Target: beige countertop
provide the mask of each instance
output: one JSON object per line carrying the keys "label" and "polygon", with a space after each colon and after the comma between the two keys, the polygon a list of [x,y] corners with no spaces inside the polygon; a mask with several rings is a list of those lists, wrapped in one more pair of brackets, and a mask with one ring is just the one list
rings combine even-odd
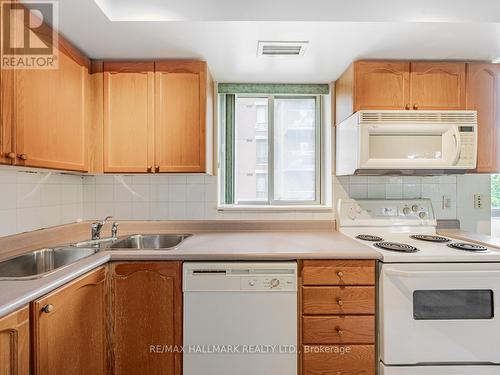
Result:
{"label": "beige countertop", "polygon": [[[175,260],[195,260],[212,261],[235,260],[288,260],[311,259],[381,259],[380,254],[372,249],[337,232],[327,231],[295,232],[282,231],[278,232],[229,232],[197,233],[187,239],[175,249],[167,251],[151,250],[116,250],[110,251],[104,250],[41,278],[29,280],[0,281],[0,317],[9,313],[44,295],[75,278],[97,267],[110,261]],[[58,242],[53,245],[62,243]]]}
{"label": "beige countertop", "polygon": [[493,237],[483,234],[475,233],[457,229],[446,229],[438,230],[438,233],[444,236],[454,238],[459,240],[473,242],[486,246],[500,249],[500,238]]}

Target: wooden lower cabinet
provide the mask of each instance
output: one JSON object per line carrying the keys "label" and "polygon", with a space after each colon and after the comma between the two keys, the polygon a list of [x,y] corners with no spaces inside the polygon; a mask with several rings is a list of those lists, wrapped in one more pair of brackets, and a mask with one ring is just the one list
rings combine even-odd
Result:
{"label": "wooden lower cabinet", "polygon": [[107,316],[106,293],[108,267],[104,266],[94,270],[33,302],[31,306],[32,336],[33,374],[38,375],[98,375],[107,373],[107,351],[106,328]]}
{"label": "wooden lower cabinet", "polygon": [[111,341],[113,360],[113,373],[117,375],[135,375],[139,374],[158,375],[180,375],[182,370],[182,354],[169,352],[167,348],[182,345],[182,262],[120,262],[111,264],[111,292],[110,296],[112,323],[111,332]]}
{"label": "wooden lower cabinet", "polygon": [[369,260],[307,260],[299,263],[300,267],[299,288],[299,345],[302,349],[299,358],[300,375],[376,375],[375,347],[376,337],[375,331],[376,321],[375,261]]}
{"label": "wooden lower cabinet", "polygon": [[302,375],[376,375],[375,358],[375,349],[373,345],[347,345],[345,346],[303,346],[303,368]]}
{"label": "wooden lower cabinet", "polygon": [[0,375],[28,375],[30,367],[30,357],[29,353],[30,347],[29,318],[29,307],[27,306],[4,317],[0,318]]}

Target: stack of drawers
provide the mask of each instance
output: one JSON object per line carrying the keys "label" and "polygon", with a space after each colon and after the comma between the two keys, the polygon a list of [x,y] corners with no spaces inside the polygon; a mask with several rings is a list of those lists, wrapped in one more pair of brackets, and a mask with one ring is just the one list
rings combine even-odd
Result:
{"label": "stack of drawers", "polygon": [[301,335],[302,353],[301,357],[302,375],[372,375],[376,374],[375,355],[375,261],[367,260],[312,260],[302,262],[301,277]]}

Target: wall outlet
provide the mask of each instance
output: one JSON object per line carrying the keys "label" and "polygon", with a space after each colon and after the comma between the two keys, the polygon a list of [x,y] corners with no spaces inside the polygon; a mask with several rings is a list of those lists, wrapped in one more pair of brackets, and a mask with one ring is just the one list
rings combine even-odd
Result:
{"label": "wall outlet", "polygon": [[483,201],[482,195],[481,193],[478,193],[474,194],[474,208],[479,209],[481,209],[483,206],[482,199]]}

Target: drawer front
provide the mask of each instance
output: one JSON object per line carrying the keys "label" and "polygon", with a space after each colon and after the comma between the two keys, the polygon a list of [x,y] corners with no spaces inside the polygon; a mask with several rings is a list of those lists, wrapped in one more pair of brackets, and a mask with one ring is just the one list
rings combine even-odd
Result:
{"label": "drawer front", "polygon": [[303,346],[303,375],[375,375],[376,371],[375,366],[375,349],[373,345],[355,345],[351,346]]}
{"label": "drawer front", "polygon": [[302,319],[302,340],[304,344],[375,344],[375,316],[369,316],[304,316]]}
{"label": "drawer front", "polygon": [[302,285],[375,285],[375,261],[369,260],[341,260],[337,261],[307,260],[303,262],[302,277]]}
{"label": "drawer front", "polygon": [[302,287],[302,308],[303,314],[309,315],[320,314],[375,314],[375,287],[365,287],[348,286],[344,287]]}

